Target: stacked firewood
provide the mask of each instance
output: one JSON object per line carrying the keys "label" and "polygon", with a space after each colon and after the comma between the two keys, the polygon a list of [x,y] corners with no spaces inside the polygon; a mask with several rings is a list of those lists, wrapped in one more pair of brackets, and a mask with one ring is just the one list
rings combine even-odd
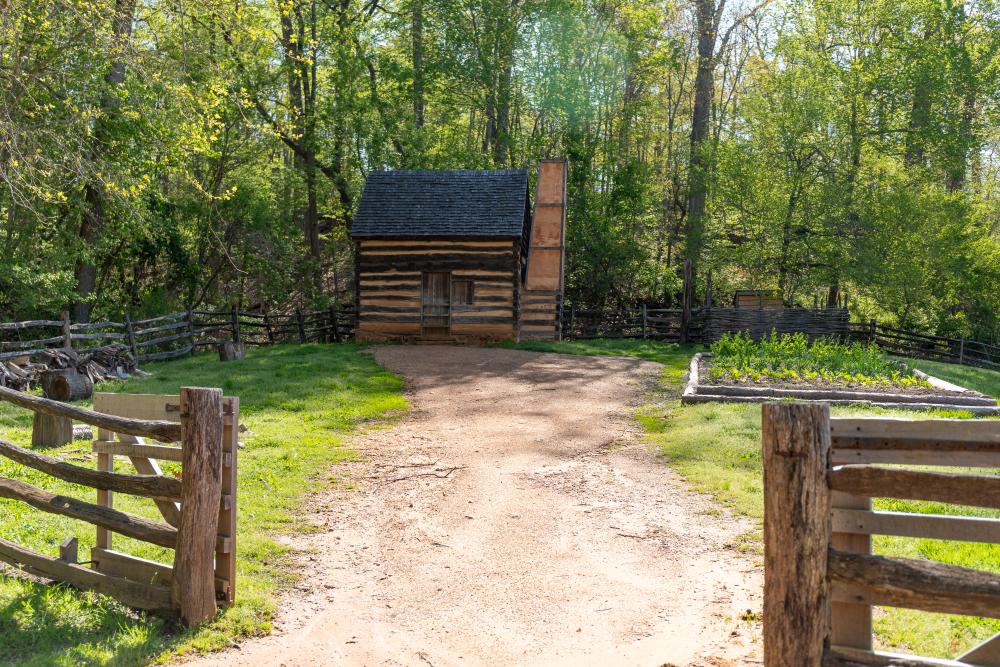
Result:
{"label": "stacked firewood", "polygon": [[87,376],[93,384],[110,379],[123,379],[136,372],[136,363],[126,347],[122,345],[111,345],[84,351],[60,348],[52,348],[13,358],[0,361],[0,385],[20,390],[26,390],[39,385],[43,374],[47,371],[57,369],[75,368],[83,375]]}

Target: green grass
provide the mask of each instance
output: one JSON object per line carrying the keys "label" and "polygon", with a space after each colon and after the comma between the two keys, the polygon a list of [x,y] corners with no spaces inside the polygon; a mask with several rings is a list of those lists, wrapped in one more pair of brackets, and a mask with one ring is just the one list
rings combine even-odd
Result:
{"label": "green grass", "polygon": [[[677,399],[682,387],[681,381],[693,350],[672,344],[643,341],[596,340],[551,344],[521,344],[516,347],[574,354],[615,354],[638,356],[665,364],[662,389],[636,415],[647,431],[649,442],[661,453],[665,461],[698,490],[712,495],[735,513],[753,519],[759,528],[733,546],[759,553],[762,549],[760,526],[763,514],[760,405],[708,403],[682,407]],[[875,610],[875,633],[883,646],[930,656],[954,657],[1000,631],[1000,621],[893,609]],[[875,553],[928,559],[973,568],[1000,572],[1000,545],[876,536],[873,541]],[[1000,381],[1000,374],[966,367],[918,362],[919,367],[937,376],[987,392]],[[1000,517],[1000,513],[972,508],[880,499],[874,504],[877,509]],[[941,411],[918,413],[870,408],[833,406],[833,416],[953,418],[970,416],[962,411]]]}
{"label": "green grass", "polygon": [[912,368],[918,369],[928,374],[964,387],[995,397],[1000,397],[1000,371],[998,371],[946,363],[911,359],[902,359]]}
{"label": "green grass", "polygon": [[[336,477],[334,464],[352,459],[356,453],[344,444],[344,436],[366,425],[376,425],[402,414],[407,408],[401,380],[381,368],[355,344],[333,345],[278,346],[251,350],[246,360],[222,364],[212,354],[146,366],[153,376],[106,384],[98,390],[138,393],[177,393],[181,386],[215,386],[241,399],[241,418],[251,432],[243,434],[238,469],[238,600],[213,622],[191,631],[181,631],[158,618],[126,609],[109,598],[75,591],[63,586],[41,586],[16,577],[0,576],[0,664],[43,665],[140,665],[172,654],[226,647],[242,637],[269,633],[277,590],[293,582],[296,575],[285,548],[273,539],[276,535],[309,529],[295,519],[304,495]],[[94,528],[88,524],[45,514],[15,501],[0,501],[0,536],[43,553],[57,555],[59,543],[70,534],[79,537],[81,560],[86,560],[94,540]],[[67,484],[0,458],[0,474],[90,501],[94,490]],[[30,440],[31,413],[0,402],[0,438],[27,446]],[[114,547],[138,556],[171,562],[171,551],[115,535]],[[96,458],[85,442],[77,442],[47,453],[87,467],[96,467]],[[159,516],[151,501],[117,495],[117,508],[154,518]]]}

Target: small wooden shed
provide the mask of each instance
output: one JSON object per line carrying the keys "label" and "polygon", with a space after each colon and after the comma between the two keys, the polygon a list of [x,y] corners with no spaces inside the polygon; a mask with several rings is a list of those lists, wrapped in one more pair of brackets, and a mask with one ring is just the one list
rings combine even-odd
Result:
{"label": "small wooden shed", "polygon": [[[563,253],[562,247],[565,213],[565,162],[553,161],[560,169],[558,232],[547,230],[548,240],[532,240],[533,219],[527,170],[386,171],[369,175],[351,231],[357,250],[357,301],[359,305],[358,340],[385,340],[483,342],[518,339],[522,332],[522,314],[546,311],[526,327],[550,339],[558,337],[558,306],[562,291]],[[555,272],[556,278],[547,282],[543,292],[528,291],[525,280],[529,273],[527,263],[532,253],[545,258],[548,273]],[[546,250],[556,250],[559,257],[545,257]],[[528,312],[522,309],[525,300],[532,302]],[[552,248],[534,249],[539,242]]]}
{"label": "small wooden shed", "polygon": [[735,291],[733,301],[734,308],[777,309],[781,309],[785,307],[781,292],[777,290],[765,289],[744,289]]}

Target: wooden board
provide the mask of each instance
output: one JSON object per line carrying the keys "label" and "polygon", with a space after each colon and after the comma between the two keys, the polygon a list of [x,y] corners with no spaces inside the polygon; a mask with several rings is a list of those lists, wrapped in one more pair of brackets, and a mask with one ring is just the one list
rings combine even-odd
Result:
{"label": "wooden board", "polygon": [[123,394],[98,392],[93,395],[94,410],[106,414],[134,419],[157,420],[180,422],[180,409],[179,400],[176,395],[137,394]]}
{"label": "wooden board", "polygon": [[[831,600],[831,642],[838,645],[867,650],[872,649],[872,608],[864,603]],[[842,521],[836,520],[848,512],[862,513],[870,510],[872,501],[868,498],[833,491],[831,498],[834,519],[832,526],[831,546],[835,548],[847,552],[871,554],[871,535],[853,530]]]}
{"label": "wooden board", "polygon": [[421,299],[421,326],[423,335],[435,336],[443,334],[447,335],[450,316],[450,274],[446,272],[427,272],[423,276]]}
{"label": "wooden board", "polygon": [[80,565],[69,563],[33,552],[0,537],[0,560],[37,576],[64,582],[81,589],[93,591],[114,597],[124,604],[134,608],[150,610],[170,610],[170,592],[167,588],[128,580],[96,571]]}
{"label": "wooden board", "polygon": [[533,247],[529,258],[526,282],[526,288],[530,290],[561,290],[562,264],[562,250],[553,248]]}

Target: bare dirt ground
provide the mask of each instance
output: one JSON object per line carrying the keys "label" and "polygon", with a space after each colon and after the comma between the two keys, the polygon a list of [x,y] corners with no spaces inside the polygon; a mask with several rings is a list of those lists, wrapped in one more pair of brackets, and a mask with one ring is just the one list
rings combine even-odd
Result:
{"label": "bare dirt ground", "polygon": [[740,617],[760,607],[761,569],[729,546],[751,526],[720,511],[709,498],[694,493],[643,444],[630,414],[657,375],[659,365],[635,359],[556,355],[497,349],[392,346],[375,349],[377,361],[406,378],[413,410],[397,427],[367,433],[357,444],[366,459],[350,472],[358,487],[329,491],[316,498],[309,520],[322,530],[288,539],[301,554],[302,583],[282,601],[275,634],[198,662],[219,665],[409,665],[442,667],[461,665],[703,665],[714,667],[760,663],[760,625]]}

